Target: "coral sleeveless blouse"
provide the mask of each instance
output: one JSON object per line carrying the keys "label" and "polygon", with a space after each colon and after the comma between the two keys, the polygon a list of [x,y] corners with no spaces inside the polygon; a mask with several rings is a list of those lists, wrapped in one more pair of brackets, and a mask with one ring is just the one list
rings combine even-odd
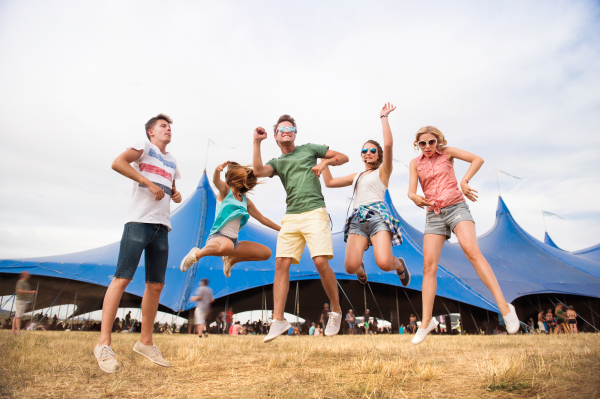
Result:
{"label": "coral sleeveless blouse", "polygon": [[430,158],[422,154],[415,158],[415,162],[417,169],[418,178],[425,197],[434,206],[427,207],[427,211],[433,211],[438,215],[441,209],[461,202],[465,202],[465,198],[458,186],[452,162],[448,160],[447,156],[438,151]]}

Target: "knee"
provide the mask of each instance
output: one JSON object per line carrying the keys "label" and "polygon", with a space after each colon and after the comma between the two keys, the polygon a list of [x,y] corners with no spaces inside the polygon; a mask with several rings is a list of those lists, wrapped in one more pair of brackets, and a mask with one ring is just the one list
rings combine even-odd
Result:
{"label": "knee", "polygon": [[265,248],[265,249],[260,255],[260,259],[263,261],[270,259],[272,252],[269,248]]}
{"label": "knee", "polygon": [[384,271],[388,271],[395,270],[394,267],[394,259],[392,256],[386,255],[382,255],[384,256],[377,256],[375,257],[375,261],[379,268],[383,270]]}
{"label": "knee", "polygon": [[152,283],[146,283],[146,290],[153,294],[159,294],[161,293],[164,286],[164,284]]}
{"label": "knee", "polygon": [[424,262],[423,272],[423,276],[435,276],[436,274],[437,268],[437,264],[436,264],[433,262],[426,262],[428,261]]}
{"label": "knee", "polygon": [[288,272],[291,265],[291,259],[289,258],[277,258],[275,264],[276,270],[286,271],[287,270]]}
{"label": "knee", "polygon": [[313,259],[314,263],[317,270],[320,271],[328,267],[328,262],[327,257],[323,256],[318,256],[314,258]]}
{"label": "knee", "polygon": [[346,272],[350,274],[354,274],[360,269],[362,265],[362,261],[358,260],[346,259],[344,264]]}
{"label": "knee", "polygon": [[119,277],[112,279],[111,286],[112,286],[116,288],[122,289],[124,290],[132,280],[124,278],[117,278]]}
{"label": "knee", "polygon": [[468,248],[464,248],[464,253],[467,259],[472,262],[473,261],[477,260],[481,255],[481,253],[477,247],[466,247]]}

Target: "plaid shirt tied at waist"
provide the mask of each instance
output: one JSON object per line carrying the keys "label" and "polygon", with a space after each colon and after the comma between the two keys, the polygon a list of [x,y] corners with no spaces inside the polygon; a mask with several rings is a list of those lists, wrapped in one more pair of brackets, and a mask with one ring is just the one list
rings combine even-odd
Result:
{"label": "plaid shirt tied at waist", "polygon": [[[400,230],[401,225],[399,221],[391,215],[389,211],[383,202],[377,202],[367,205],[363,205],[358,208],[354,209],[352,214],[346,222],[344,232],[344,241],[347,242],[350,226],[350,222],[354,219],[360,223],[367,223],[375,214],[379,214],[384,219],[390,230],[392,237],[392,246],[398,246],[402,244],[402,234]],[[369,239],[369,246],[372,245]]]}

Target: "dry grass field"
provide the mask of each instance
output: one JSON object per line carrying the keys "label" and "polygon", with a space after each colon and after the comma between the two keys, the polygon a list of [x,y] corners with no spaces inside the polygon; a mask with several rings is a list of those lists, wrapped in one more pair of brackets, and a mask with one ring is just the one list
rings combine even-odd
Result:
{"label": "dry grass field", "polygon": [[508,397],[559,398],[587,398],[600,397],[600,334],[589,334],[550,336],[432,336],[419,346],[410,344],[411,336],[391,336],[281,337],[269,344],[262,344],[262,336],[234,337],[213,336],[202,340],[193,335],[155,335],[155,342],[171,365],[169,369],[157,366],[130,350],[138,338],[137,334],[114,334],[113,346],[123,367],[120,373],[107,374],[99,370],[91,352],[99,333],[75,332],[27,332],[22,336],[13,336],[10,331],[0,330],[0,396],[8,398],[130,398],[134,397],[165,398],[392,398],[436,397],[443,398],[504,398]]}

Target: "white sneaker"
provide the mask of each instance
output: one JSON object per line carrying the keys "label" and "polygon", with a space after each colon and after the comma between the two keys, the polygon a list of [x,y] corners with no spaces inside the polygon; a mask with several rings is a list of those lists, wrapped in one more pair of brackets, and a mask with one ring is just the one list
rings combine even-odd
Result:
{"label": "white sneaker", "polygon": [[284,319],[283,321],[273,320],[270,327],[268,335],[262,340],[265,343],[272,341],[280,335],[287,332],[291,326],[289,322]]}
{"label": "white sneaker", "polygon": [[330,312],[328,322],[325,331],[325,336],[332,336],[338,334],[338,333],[340,329],[342,319],[340,313],[332,312]]}
{"label": "white sneaker", "polygon": [[426,329],[420,329],[422,328],[417,329],[417,333],[415,335],[412,340],[412,343],[416,345],[420,343],[425,339],[429,332],[433,330],[437,327],[439,323],[437,321],[433,316],[429,325]]}
{"label": "white sneaker", "polygon": [[100,346],[98,343],[94,349],[94,354],[101,370],[110,373],[114,373],[120,371],[121,367],[116,359],[115,353],[110,346],[106,345]]}
{"label": "white sneaker", "polygon": [[503,317],[505,324],[506,329],[509,334],[514,334],[518,332],[520,328],[520,322],[516,313],[516,311],[513,305],[512,304],[508,304],[508,305],[510,309],[511,310],[509,314],[504,316],[503,314]]}
{"label": "white sneaker", "polygon": [[223,272],[224,274],[228,279],[231,275],[231,270],[232,266],[230,262],[229,261],[229,256],[224,256],[222,257],[223,265]]}
{"label": "white sneaker", "polygon": [[186,272],[193,264],[195,264],[198,260],[195,255],[196,250],[198,250],[198,248],[194,247],[183,259],[180,265],[180,269],[182,272]]}
{"label": "white sneaker", "polygon": [[153,362],[161,366],[165,367],[169,367],[169,363],[164,360],[161,353],[155,345],[144,345],[139,341],[134,345],[133,349],[135,352],[140,354],[146,357]]}

